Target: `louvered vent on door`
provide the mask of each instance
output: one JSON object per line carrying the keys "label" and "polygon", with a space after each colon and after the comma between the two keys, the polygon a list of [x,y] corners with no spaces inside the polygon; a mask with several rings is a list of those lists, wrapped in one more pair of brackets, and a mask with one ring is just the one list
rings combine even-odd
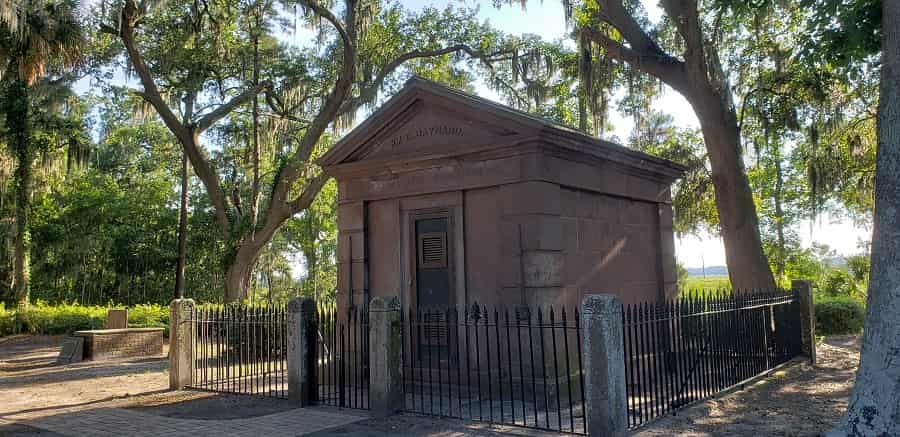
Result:
{"label": "louvered vent on door", "polygon": [[428,232],[419,235],[419,267],[423,269],[447,268],[447,240],[445,232]]}
{"label": "louvered vent on door", "polygon": [[447,321],[444,312],[427,312],[423,314],[422,320],[424,339],[423,337],[422,343],[427,346],[447,346]]}

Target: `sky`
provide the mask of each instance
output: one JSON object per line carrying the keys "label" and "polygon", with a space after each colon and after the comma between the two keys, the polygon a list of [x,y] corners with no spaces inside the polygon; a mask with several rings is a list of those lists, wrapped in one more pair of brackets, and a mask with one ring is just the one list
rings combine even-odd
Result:
{"label": "sky", "polygon": [[[517,5],[494,8],[491,0],[400,0],[408,9],[417,10],[430,6],[443,8],[450,4],[460,6],[479,6],[478,16],[500,30],[510,34],[535,34],[548,41],[565,39],[567,31],[561,0],[530,0],[524,9]],[[871,229],[856,227],[851,223],[826,215],[813,222],[803,221],[800,226],[801,245],[808,248],[814,243],[827,245],[842,256],[860,253],[859,242],[871,239]],[[725,265],[725,251],[721,239],[714,235],[676,237],[676,257],[687,267]],[[699,123],[687,101],[679,94],[666,87],[660,98],[654,102],[653,109],[672,115],[676,126],[682,128],[699,128]],[[613,135],[621,139],[627,139],[634,123],[613,108],[610,115],[610,122],[614,126]],[[662,14],[655,1],[643,1],[651,21],[657,21]],[[481,96],[503,103],[498,95],[483,84],[476,84],[476,92]],[[309,41],[311,33],[301,32],[295,35],[285,35],[284,41]],[[84,91],[89,85],[85,81],[77,87]]]}

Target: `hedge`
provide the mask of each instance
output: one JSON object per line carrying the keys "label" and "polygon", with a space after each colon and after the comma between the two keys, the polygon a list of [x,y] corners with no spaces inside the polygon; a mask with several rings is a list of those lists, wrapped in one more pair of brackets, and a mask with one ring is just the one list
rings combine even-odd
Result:
{"label": "hedge", "polygon": [[817,335],[855,334],[861,332],[864,325],[866,308],[858,299],[847,296],[839,296],[835,297],[827,296],[817,296],[815,303],[816,331]]}
{"label": "hedge", "polygon": [[[75,303],[71,304],[67,303],[52,305],[39,301],[29,306],[24,313],[19,315],[19,321],[23,333],[39,335],[65,335],[79,330],[100,329],[104,327],[108,309],[116,306],[85,306]],[[129,307],[129,327],[159,327],[168,328],[169,311],[168,307],[159,305],[146,304]],[[9,335],[15,332],[16,318],[16,311],[12,309],[7,309],[0,303],[0,336]]]}

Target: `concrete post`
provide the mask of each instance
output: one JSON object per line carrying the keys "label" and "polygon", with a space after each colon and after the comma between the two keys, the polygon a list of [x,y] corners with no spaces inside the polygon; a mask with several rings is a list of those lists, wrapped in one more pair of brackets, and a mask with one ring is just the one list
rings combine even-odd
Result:
{"label": "concrete post", "polygon": [[288,382],[288,397],[290,401],[298,403],[302,407],[313,405],[316,401],[317,390],[316,367],[317,314],[315,301],[309,297],[293,298],[287,305],[287,334],[288,354],[287,358]]}
{"label": "concrete post", "polygon": [[625,435],[627,430],[627,407],[624,351],[623,346],[624,330],[622,318],[622,305],[616,296],[609,294],[589,294],[584,296],[582,303],[582,321],[584,334],[582,340],[586,409],[585,413],[589,435],[593,436],[616,437]]}
{"label": "concrete post", "polygon": [[176,299],[170,302],[169,358],[169,369],[170,389],[179,390],[190,385],[193,372],[192,344],[194,325],[191,321],[195,305],[193,299]]}
{"label": "concrete post", "polygon": [[811,281],[803,280],[792,280],[792,289],[797,292],[799,301],[801,326],[802,346],[803,355],[809,358],[812,365],[816,365],[815,323],[815,316],[814,303],[812,293],[812,285]]}
{"label": "concrete post", "polygon": [[374,417],[386,417],[401,411],[404,405],[402,385],[402,342],[401,307],[399,298],[395,296],[373,298],[369,307],[370,365],[370,403],[371,411]]}

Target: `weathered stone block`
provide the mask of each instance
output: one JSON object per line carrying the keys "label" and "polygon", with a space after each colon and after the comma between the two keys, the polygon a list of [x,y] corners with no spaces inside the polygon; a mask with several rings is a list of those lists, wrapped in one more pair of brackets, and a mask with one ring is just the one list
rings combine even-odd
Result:
{"label": "weathered stone block", "polygon": [[302,407],[312,405],[316,400],[318,387],[315,373],[317,368],[316,361],[316,323],[317,314],[315,301],[311,298],[303,297],[292,299],[287,306],[287,360],[288,398]]}
{"label": "weathered stone block", "polygon": [[530,251],[525,253],[523,265],[525,278],[524,282],[526,287],[558,287],[562,285],[563,256],[561,252]]}
{"label": "weathered stone block", "polygon": [[399,298],[395,296],[373,298],[369,306],[370,376],[370,406],[372,413],[375,417],[385,417],[396,413],[402,410],[404,402],[403,397],[402,362],[402,338],[401,307]]}
{"label": "weathered stone block", "polygon": [[124,329],[128,327],[128,309],[109,309],[107,313],[107,317],[105,327],[107,329]]}
{"label": "weathered stone block", "polygon": [[191,321],[195,305],[192,299],[175,299],[170,303],[169,364],[170,389],[179,390],[190,385],[193,372],[192,340],[194,333],[194,325]]}
{"label": "weathered stone block", "polygon": [[792,280],[792,288],[797,294],[799,300],[801,324],[802,346],[803,354],[808,357],[812,365],[816,365],[817,361],[816,356],[815,331],[815,310],[812,292],[812,282],[804,280]]}
{"label": "weathered stone block", "polygon": [[364,206],[364,202],[354,202],[350,203],[343,203],[338,206],[338,229],[342,231],[359,230],[359,231],[363,230],[365,221]]}
{"label": "weathered stone block", "polygon": [[587,294],[582,301],[582,321],[584,333],[582,340],[583,360],[585,376],[585,394],[587,427],[591,436],[617,437],[624,436],[627,430],[627,403],[625,369],[625,360],[622,340],[624,333],[622,318],[622,305],[615,295],[607,294]]}

